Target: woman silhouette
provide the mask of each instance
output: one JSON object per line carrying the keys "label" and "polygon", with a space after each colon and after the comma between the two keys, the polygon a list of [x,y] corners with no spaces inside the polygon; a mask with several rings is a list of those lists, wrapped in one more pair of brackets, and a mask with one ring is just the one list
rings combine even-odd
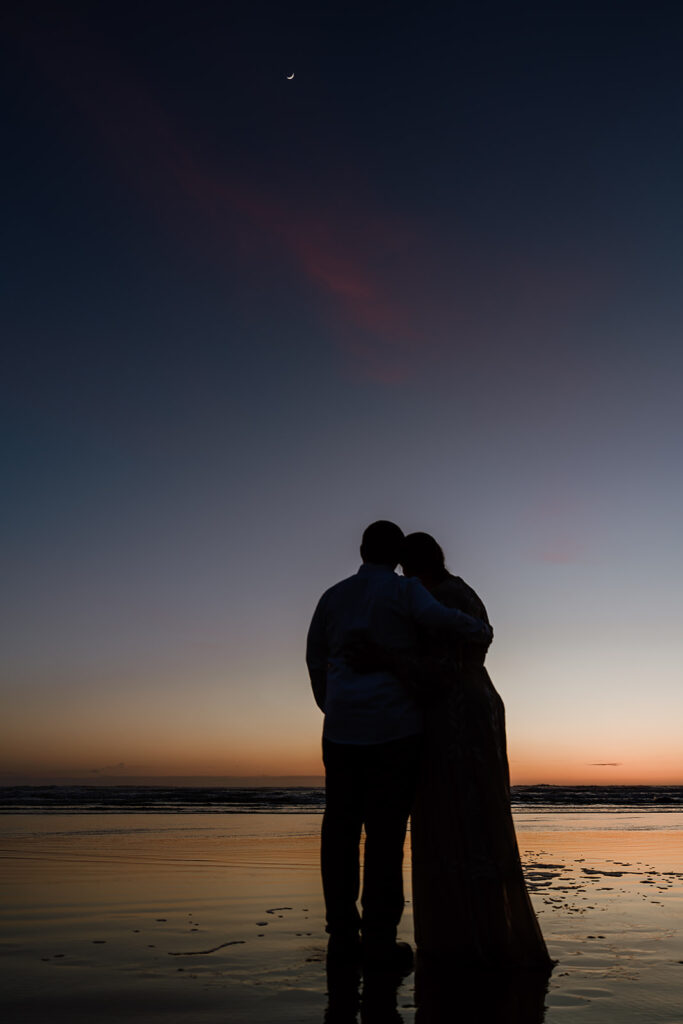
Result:
{"label": "woman silhouette", "polygon": [[[419,957],[426,961],[483,967],[525,967],[549,973],[553,967],[526,888],[510,806],[509,770],[507,757],[504,706],[484,666],[485,648],[427,635],[421,656],[403,669],[425,693],[425,741],[421,773],[412,816],[413,900],[416,945]],[[474,590],[447,570],[442,549],[430,534],[414,533],[406,537],[401,564],[405,575],[416,576],[440,602],[488,622],[486,609]]]}

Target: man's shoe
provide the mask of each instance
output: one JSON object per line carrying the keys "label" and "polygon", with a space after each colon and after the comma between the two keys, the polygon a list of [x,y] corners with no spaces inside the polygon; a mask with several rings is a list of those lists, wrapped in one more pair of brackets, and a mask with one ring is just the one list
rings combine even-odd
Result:
{"label": "man's shoe", "polygon": [[405,978],[414,968],[414,958],[411,946],[406,942],[396,942],[389,944],[377,944],[365,942],[363,946],[363,964],[366,969],[390,972]]}
{"label": "man's shoe", "polygon": [[328,962],[348,964],[356,964],[360,963],[361,957],[361,947],[360,936],[356,933],[333,933],[329,935],[327,950],[327,956]]}

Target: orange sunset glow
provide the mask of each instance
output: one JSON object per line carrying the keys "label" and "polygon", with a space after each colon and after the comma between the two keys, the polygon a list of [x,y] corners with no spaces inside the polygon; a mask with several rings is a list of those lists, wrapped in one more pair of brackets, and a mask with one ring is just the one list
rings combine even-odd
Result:
{"label": "orange sunset glow", "polygon": [[[93,782],[146,777],[192,777],[322,776],[320,748],[321,715],[311,699],[303,668],[274,681],[267,678],[238,695],[214,684],[186,691],[180,684],[168,688],[135,686],[79,691],[44,698],[42,706],[17,694],[5,722],[0,771],[6,781],[23,778],[50,780],[77,778]],[[518,666],[506,665],[503,653],[491,653],[491,671],[506,699],[511,777],[513,784],[675,784],[683,781],[683,761],[679,718],[664,718],[656,707],[629,710],[625,697],[620,707],[612,707],[609,687],[600,700],[589,691],[548,693],[544,702],[515,676]]]}

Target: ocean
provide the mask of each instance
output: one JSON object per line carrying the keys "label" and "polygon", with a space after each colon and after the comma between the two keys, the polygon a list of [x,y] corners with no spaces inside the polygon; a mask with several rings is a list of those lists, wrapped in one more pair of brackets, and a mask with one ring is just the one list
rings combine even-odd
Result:
{"label": "ocean", "polygon": [[[25,785],[0,787],[0,814],[13,814],[218,813],[322,813],[324,806],[324,789],[320,787],[265,787],[129,785]],[[512,808],[547,810],[577,809],[655,811],[664,813],[683,810],[683,786],[569,786],[536,785],[511,787]]]}

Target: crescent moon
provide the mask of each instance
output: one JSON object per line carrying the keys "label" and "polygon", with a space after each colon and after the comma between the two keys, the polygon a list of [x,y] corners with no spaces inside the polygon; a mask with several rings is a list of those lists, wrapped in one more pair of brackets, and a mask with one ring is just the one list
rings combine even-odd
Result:
{"label": "crescent moon", "polygon": [[288,75],[286,75],[287,80],[291,80],[294,79],[295,75],[296,74],[292,73]]}

